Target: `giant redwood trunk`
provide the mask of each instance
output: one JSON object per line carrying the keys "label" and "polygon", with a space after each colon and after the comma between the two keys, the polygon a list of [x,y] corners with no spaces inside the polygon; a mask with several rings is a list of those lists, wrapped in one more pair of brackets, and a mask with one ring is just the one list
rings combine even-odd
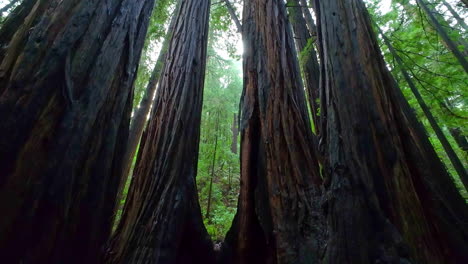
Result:
{"label": "giant redwood trunk", "polygon": [[361,0],[329,0],[318,2],[322,50],[327,52],[322,54],[324,79],[323,96],[323,121],[327,130],[323,133],[328,159],[325,165],[329,180],[326,204],[329,236],[324,263],[401,263],[404,259],[416,263],[466,263],[468,259],[468,211],[465,203],[430,144],[422,127],[418,122],[390,74],[382,57],[364,5]]}
{"label": "giant redwood trunk", "polygon": [[168,48],[166,60],[149,123],[143,135],[132,181],[121,221],[113,239],[107,258],[109,263],[210,263],[212,244],[204,227],[197,195],[195,179],[197,168],[203,89],[205,72],[210,0],[180,0],[175,15],[174,30]]}
{"label": "giant redwood trunk", "polygon": [[5,263],[96,263],[101,249],[111,230],[113,206],[121,173],[121,164],[127,138],[133,91],[132,87],[154,1],[150,0],[70,1],[41,1],[25,0],[6,21],[0,32],[0,43],[3,48],[0,54],[0,189],[0,260]]}
{"label": "giant redwood trunk", "polygon": [[280,0],[245,0],[244,5],[243,21],[244,61],[244,87],[242,99],[240,128],[241,134],[241,187],[237,214],[226,239],[223,263],[312,263],[317,256],[312,243],[314,239],[313,200],[317,184],[321,181],[318,171],[318,166],[311,142],[312,136],[307,112],[306,103],[290,26],[287,22],[284,3]]}

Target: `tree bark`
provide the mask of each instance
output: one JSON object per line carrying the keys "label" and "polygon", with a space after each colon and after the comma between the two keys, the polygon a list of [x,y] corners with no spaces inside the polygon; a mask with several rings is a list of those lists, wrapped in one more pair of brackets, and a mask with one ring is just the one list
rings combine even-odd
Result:
{"label": "tree bark", "polygon": [[244,5],[243,21],[244,61],[244,88],[241,102],[241,187],[237,213],[224,244],[222,263],[311,263],[316,256],[311,245],[314,236],[313,201],[315,186],[321,182],[317,162],[311,141],[312,137],[304,93],[291,30],[286,18],[286,11],[283,2],[279,0],[245,0]]}
{"label": "tree bark", "polygon": [[231,129],[232,133],[231,152],[235,154],[239,153],[238,152],[238,138],[239,132],[238,123],[238,119],[237,114],[234,113],[232,125]]}
{"label": "tree bark", "polygon": [[425,133],[389,72],[383,59],[362,0],[317,1],[319,21],[320,41],[326,53],[321,56],[324,77],[323,95],[325,108],[321,115],[326,131],[322,133],[328,159],[324,165],[330,184],[327,188],[325,207],[328,215],[329,235],[324,263],[400,263],[410,261],[416,263],[463,263],[467,261],[467,227],[468,213],[467,206],[430,144]]}
{"label": "tree bark", "polygon": [[[149,0],[81,1],[26,1],[12,12],[0,34],[0,41],[4,49],[0,55],[0,151],[0,209],[2,213],[0,220],[0,259],[6,263],[97,263],[103,245],[110,234],[114,203],[122,169],[121,165],[128,133],[134,80],[154,1]],[[20,26],[14,26],[12,21],[21,21]]]}
{"label": "tree bark", "polygon": [[462,53],[458,48],[454,41],[452,41],[447,33],[443,28],[438,20],[434,15],[424,0],[416,0],[416,1],[423,10],[429,19],[430,22],[443,41],[447,47],[453,54],[459,62],[460,64],[464,69],[467,74],[468,74],[468,62]]}
{"label": "tree bark", "polygon": [[307,0],[300,0],[300,4],[302,7],[301,9],[309,31],[309,34],[315,39],[317,35],[317,29],[315,23],[309,10],[309,8],[307,4]]}
{"label": "tree bark", "polygon": [[390,41],[382,31],[379,28],[378,30],[390,52],[395,59],[399,66],[403,76],[415,97],[423,112],[429,122],[435,133],[438,139],[441,143],[448,157],[455,169],[458,175],[466,190],[468,190],[468,174],[461,161],[450,144],[442,130],[438,124],[435,118],[432,114],[429,108],[424,101],[424,100],[412,80],[412,79],[406,70],[403,61],[397,53]]}
{"label": "tree bark", "polygon": [[195,180],[197,168],[203,88],[205,74],[210,0],[180,0],[175,13],[176,19],[162,76],[149,123],[142,139],[132,182],[121,221],[112,240],[107,260],[108,263],[212,263],[212,244],[203,224]]}
{"label": "tree bark", "polygon": [[156,90],[167,53],[167,48],[170,37],[170,34],[173,30],[173,25],[175,22],[175,17],[173,17],[167,32],[155,65],[152,72],[142,99],[139,106],[136,110],[130,124],[129,136],[125,153],[123,160],[124,161],[123,168],[123,176],[119,184],[118,193],[116,201],[116,210],[119,210],[121,205],[120,201],[122,197],[122,193],[128,178],[132,173],[131,169],[136,152],[144,129],[147,123],[149,113],[152,105]]}
{"label": "tree bark", "polygon": [[319,106],[317,102],[319,97],[318,93],[319,87],[320,70],[315,49],[312,43],[312,38],[307,27],[307,24],[302,11],[299,0],[288,0],[288,7],[289,20],[292,26],[295,41],[297,49],[299,52],[299,60],[305,82],[309,105],[311,109],[312,120],[316,134],[319,134],[319,128],[318,119],[319,121],[318,112]]}

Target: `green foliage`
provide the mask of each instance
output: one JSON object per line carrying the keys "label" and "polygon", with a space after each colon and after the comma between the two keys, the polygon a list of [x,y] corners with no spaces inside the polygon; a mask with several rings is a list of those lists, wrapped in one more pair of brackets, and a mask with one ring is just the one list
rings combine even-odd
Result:
{"label": "green foliage", "polygon": [[[223,240],[224,236],[230,227],[236,211],[239,188],[239,178],[240,172],[239,163],[239,155],[232,152],[231,147],[233,139],[232,125],[235,121],[234,116],[237,112],[242,89],[241,66],[238,56],[230,52],[226,52],[228,46],[234,47],[240,37],[231,26],[231,20],[225,9],[215,5],[212,9],[212,15],[210,25],[210,39],[208,47],[208,53],[207,70],[205,79],[204,98],[202,114],[201,134],[199,152],[197,183],[200,204],[205,225],[212,239],[218,241]],[[213,179],[211,194],[211,202],[210,213],[207,218],[207,212],[211,179]]]}
{"label": "green foliage", "polygon": [[[368,3],[370,13],[377,24],[391,41],[397,52],[404,62],[404,66],[409,72],[420,93],[441,127],[466,168],[468,160],[467,153],[463,152],[449,133],[450,128],[460,128],[466,137],[468,130],[468,80],[467,75],[454,56],[445,46],[423,12],[413,1],[397,0],[392,2],[392,10],[384,14],[379,10],[380,1],[373,0]],[[386,46],[381,41],[381,47],[386,61],[404,94],[420,120],[426,128],[430,141],[453,177],[462,194],[468,200],[468,194],[464,188],[445,152],[414,97],[401,73],[398,65]],[[460,51],[464,50],[468,32],[461,25],[457,24],[454,18],[442,5],[440,1],[427,1],[438,19],[453,41],[459,44]],[[456,7],[453,1],[447,0],[454,7],[461,17],[466,17],[466,9]]]}

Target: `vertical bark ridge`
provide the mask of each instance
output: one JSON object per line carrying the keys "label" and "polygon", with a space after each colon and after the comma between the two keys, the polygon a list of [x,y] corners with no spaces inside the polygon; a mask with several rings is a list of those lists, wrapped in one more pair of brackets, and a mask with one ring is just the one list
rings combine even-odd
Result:
{"label": "vertical bark ridge", "polygon": [[176,19],[168,49],[166,60],[149,123],[143,137],[132,181],[121,221],[113,239],[107,260],[111,263],[210,263],[213,259],[211,241],[204,227],[197,195],[195,179],[197,168],[203,90],[206,62],[210,0],[180,0],[175,13]]}
{"label": "vertical bark ridge", "polygon": [[424,263],[461,263],[466,261],[467,222],[468,218],[466,205],[429,142],[424,130],[398,88],[383,61],[365,6],[361,0],[332,0],[317,2],[320,25],[320,36],[324,51],[322,55],[324,80],[323,95],[324,114],[322,121],[327,131],[325,139],[328,159],[326,166],[329,179],[326,208],[328,212],[329,236],[324,263],[391,263],[409,260]]}
{"label": "vertical bark ridge", "polygon": [[11,263],[96,263],[103,245],[110,232],[112,220],[112,210],[121,170],[120,164],[125,145],[120,144],[127,139],[133,89],[132,86],[154,1],[148,0],[131,1],[127,0],[106,2],[100,1],[26,1],[17,8],[19,17],[24,17],[25,23],[12,34],[7,30],[1,32],[0,39],[9,46],[1,56],[0,97],[1,132],[0,137],[0,190],[2,217],[0,221],[0,255]]}

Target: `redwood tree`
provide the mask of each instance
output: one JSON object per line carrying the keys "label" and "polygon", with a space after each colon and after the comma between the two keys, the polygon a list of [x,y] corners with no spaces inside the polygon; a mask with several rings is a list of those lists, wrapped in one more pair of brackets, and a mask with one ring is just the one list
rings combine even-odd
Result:
{"label": "redwood tree", "polygon": [[121,173],[121,163],[127,137],[132,102],[133,84],[154,0],[112,0],[108,1],[88,0],[41,1],[25,0],[6,21],[0,32],[0,46],[5,47],[0,54],[0,165],[0,260],[5,263],[96,263],[101,249],[111,230],[113,206]]}
{"label": "redwood tree", "polygon": [[197,171],[198,151],[204,79],[205,74],[210,0],[179,0],[175,15],[174,28],[167,52],[166,59],[150,120],[142,139],[132,181],[121,221],[113,239],[107,258],[108,263],[209,263],[213,261],[211,242],[203,224],[196,188],[195,177]]}
{"label": "redwood tree", "polygon": [[243,21],[244,61],[244,88],[241,103],[241,119],[240,123],[241,139],[241,187],[237,214],[226,239],[223,263],[312,263],[317,256],[313,242],[316,238],[313,214],[315,187],[321,180],[318,171],[318,166],[311,142],[312,137],[304,93],[291,30],[286,18],[286,10],[282,0],[245,0],[244,5]]}
{"label": "redwood tree", "polygon": [[321,58],[324,76],[323,97],[321,117],[325,128],[322,132],[328,159],[324,165],[328,174],[328,182],[325,207],[327,211],[329,235],[324,263],[401,263],[408,260],[418,263],[467,263],[468,241],[468,211],[465,203],[429,142],[425,133],[389,72],[382,57],[364,5],[361,0],[329,0],[316,2],[318,8],[320,36],[323,52]]}

